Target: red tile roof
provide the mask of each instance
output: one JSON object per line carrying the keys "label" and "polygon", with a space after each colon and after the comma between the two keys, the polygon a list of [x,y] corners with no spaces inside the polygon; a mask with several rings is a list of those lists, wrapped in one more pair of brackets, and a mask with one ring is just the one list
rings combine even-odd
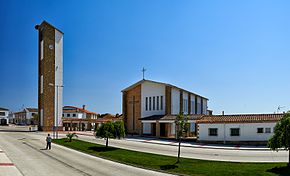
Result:
{"label": "red tile roof", "polygon": [[67,123],[79,121],[77,122],[84,122],[99,123],[111,121],[115,122],[116,121],[120,121],[123,119],[117,118],[112,118],[114,119],[110,118],[106,118],[94,119],[86,119],[70,118],[62,118],[63,123]]}
{"label": "red tile roof", "polygon": [[203,116],[199,121],[198,119],[196,123],[200,124],[205,123],[259,123],[272,122],[276,122],[280,120],[283,116],[283,114],[240,114],[236,115],[214,115],[208,116],[210,115]]}
{"label": "red tile roof", "polygon": [[30,112],[38,112],[38,109],[36,108],[25,108]]}
{"label": "red tile roof", "polygon": [[97,115],[97,113],[93,112],[91,112],[82,108],[80,108],[72,106],[64,106],[63,108],[63,112],[67,113],[76,112],[80,112],[80,111],[85,113],[88,114],[92,114]]}

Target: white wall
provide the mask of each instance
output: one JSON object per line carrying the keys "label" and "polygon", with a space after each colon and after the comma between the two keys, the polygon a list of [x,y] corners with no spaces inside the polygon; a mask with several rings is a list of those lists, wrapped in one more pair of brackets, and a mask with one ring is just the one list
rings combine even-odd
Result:
{"label": "white wall", "polygon": [[[142,83],[141,88],[141,118],[150,116],[155,115],[161,115],[165,114],[165,85],[156,83],[148,82],[147,83],[146,81]],[[149,109],[149,97],[152,97],[151,99],[152,105],[151,112]],[[161,111],[160,103],[161,105],[161,101],[160,99],[162,95],[163,97],[163,106]],[[157,110],[157,99],[156,97],[159,96],[159,110]],[[154,95],[155,97],[155,110],[153,110],[153,97]],[[148,97],[148,109],[146,112],[146,97]]]}
{"label": "white wall", "polygon": [[174,123],[172,123],[171,128],[171,134],[174,134],[175,136],[176,124]]}
{"label": "white wall", "polygon": [[7,125],[9,123],[8,114],[9,116],[9,111],[0,111],[0,112],[4,112],[5,115],[4,116],[0,115],[0,119],[6,119]]}
{"label": "white wall", "polygon": [[[55,83],[53,84],[60,86],[64,85],[63,84],[63,34],[57,30],[55,30]],[[55,118],[58,116],[58,122],[56,122],[56,118],[55,121],[55,125],[61,126],[62,124],[62,120],[61,118],[63,113],[62,109],[63,105],[63,87],[55,87]],[[57,110],[58,108],[58,112],[56,112]],[[57,94],[58,92],[58,96]]]}
{"label": "white wall", "polygon": [[[199,136],[199,140],[202,141],[267,141],[273,134],[273,130],[276,124],[277,123],[250,123],[230,124],[226,123],[228,124],[198,124]],[[240,128],[240,136],[230,136],[230,128]],[[209,128],[218,128],[218,136],[209,136]],[[264,133],[257,133],[257,128],[264,128]],[[271,128],[271,133],[265,133],[265,128]]]}
{"label": "white wall", "polygon": [[180,90],[175,88],[172,88],[171,91],[171,114],[179,114],[180,112]]}
{"label": "white wall", "polygon": [[84,114],[82,113],[78,113],[77,116],[77,118],[84,118]]}
{"label": "white wall", "polygon": [[39,113],[35,112],[26,112],[26,119],[32,119],[33,118],[32,113],[37,114]]}
{"label": "white wall", "polygon": [[1,110],[0,112],[4,112],[5,115],[3,116],[0,115],[0,118],[7,118],[9,114],[9,111],[6,111],[2,110],[4,111]]}

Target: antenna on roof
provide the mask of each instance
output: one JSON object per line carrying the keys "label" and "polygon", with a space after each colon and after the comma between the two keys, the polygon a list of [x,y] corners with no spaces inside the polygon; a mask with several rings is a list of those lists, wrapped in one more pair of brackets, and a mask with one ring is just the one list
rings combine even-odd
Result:
{"label": "antenna on roof", "polygon": [[145,80],[145,72],[146,70],[143,66],[143,69],[141,70],[143,73],[143,80]]}
{"label": "antenna on roof", "polygon": [[280,110],[286,107],[284,106],[280,106],[280,104],[277,108],[277,112],[278,114]]}

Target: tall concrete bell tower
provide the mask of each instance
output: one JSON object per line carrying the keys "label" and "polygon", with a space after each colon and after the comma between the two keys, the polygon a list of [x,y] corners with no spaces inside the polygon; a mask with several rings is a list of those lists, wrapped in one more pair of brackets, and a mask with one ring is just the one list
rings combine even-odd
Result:
{"label": "tall concrete bell tower", "polygon": [[62,32],[44,20],[40,25],[36,25],[35,27],[38,31],[38,100],[39,126],[39,130],[48,131],[55,131],[62,130],[62,122],[63,92],[63,32]]}

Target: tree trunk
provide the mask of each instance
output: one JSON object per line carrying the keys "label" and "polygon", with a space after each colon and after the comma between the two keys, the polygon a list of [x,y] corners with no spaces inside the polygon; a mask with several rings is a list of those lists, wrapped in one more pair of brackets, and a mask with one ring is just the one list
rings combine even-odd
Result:
{"label": "tree trunk", "polygon": [[106,147],[108,147],[108,138],[107,136],[106,143]]}
{"label": "tree trunk", "polygon": [[178,152],[178,156],[177,163],[181,162],[180,161],[180,152],[181,142],[181,138],[179,138],[179,143]]}

